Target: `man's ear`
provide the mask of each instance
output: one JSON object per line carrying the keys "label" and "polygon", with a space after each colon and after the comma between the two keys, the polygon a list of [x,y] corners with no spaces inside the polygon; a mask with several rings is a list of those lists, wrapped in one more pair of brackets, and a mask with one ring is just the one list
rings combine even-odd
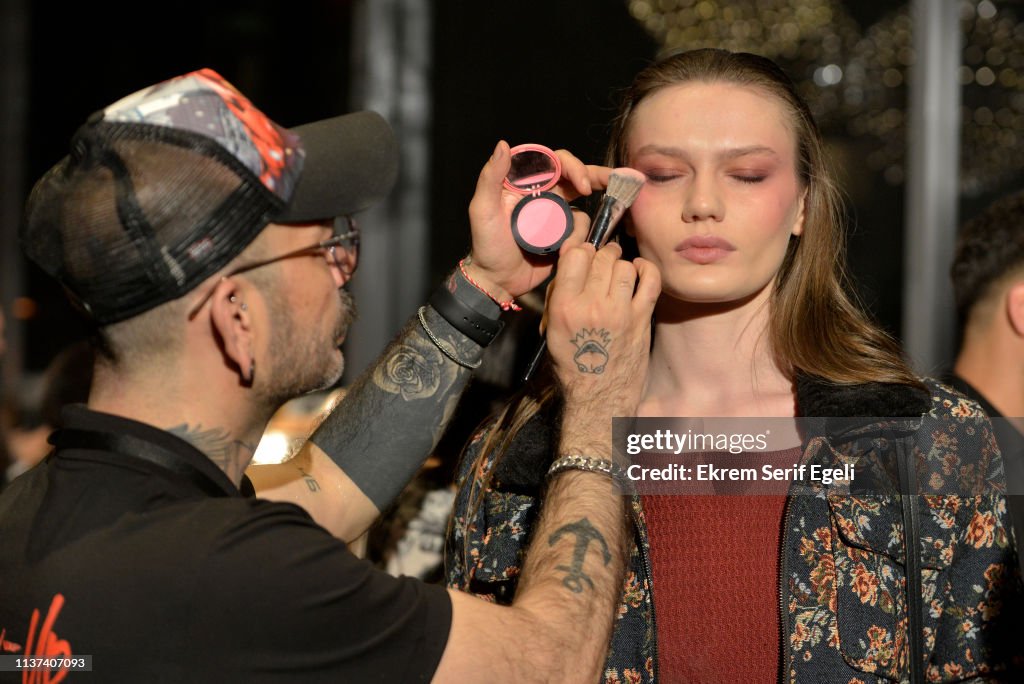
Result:
{"label": "man's ear", "polygon": [[1024,339],[1024,281],[1013,283],[1008,289],[1006,297],[1006,313],[1011,326],[1018,337]]}
{"label": "man's ear", "polygon": [[237,366],[240,378],[245,385],[251,386],[254,378],[255,367],[254,340],[252,324],[252,315],[240,289],[232,279],[225,279],[218,284],[211,300],[211,322],[216,332],[223,341],[224,355]]}

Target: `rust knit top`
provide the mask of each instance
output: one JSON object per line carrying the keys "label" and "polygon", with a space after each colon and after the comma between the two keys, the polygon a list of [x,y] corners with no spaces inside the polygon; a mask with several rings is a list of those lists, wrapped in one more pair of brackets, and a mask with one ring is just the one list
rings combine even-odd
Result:
{"label": "rust knit top", "polygon": [[[642,496],[650,540],[660,679],[671,684],[686,682],[716,683],[775,683],[778,675],[780,648],[779,550],[786,497],[784,484],[771,487],[772,494],[764,494],[764,486],[755,486],[753,494],[742,494],[742,488],[750,483],[733,483],[707,494],[663,494]],[[758,470],[764,464],[785,468],[800,460],[800,448],[750,455]],[[729,494],[714,493],[722,489]]]}

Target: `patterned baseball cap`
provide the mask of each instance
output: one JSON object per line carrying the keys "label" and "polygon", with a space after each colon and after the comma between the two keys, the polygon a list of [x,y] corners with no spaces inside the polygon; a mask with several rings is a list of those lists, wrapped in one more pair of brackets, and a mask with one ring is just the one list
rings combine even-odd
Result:
{"label": "patterned baseball cap", "polygon": [[28,200],[20,237],[25,254],[65,287],[73,301],[100,325],[124,320],[186,294],[237,256],[270,223],[300,223],[354,214],[385,198],[397,175],[397,148],[391,128],[376,112],[357,112],[289,129],[274,123],[228,82],[211,69],[202,69],[138,91],[94,114],[72,139],[71,154],[47,172],[36,184]]}

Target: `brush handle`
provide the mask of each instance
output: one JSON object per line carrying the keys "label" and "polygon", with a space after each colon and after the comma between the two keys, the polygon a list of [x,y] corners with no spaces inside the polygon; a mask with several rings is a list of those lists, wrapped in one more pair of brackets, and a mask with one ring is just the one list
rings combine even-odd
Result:
{"label": "brush handle", "polygon": [[606,244],[618,222],[624,214],[626,207],[620,202],[609,196],[605,195],[589,231],[587,242],[599,250]]}
{"label": "brush handle", "polygon": [[525,384],[532,376],[538,367],[541,361],[546,354],[547,348],[546,338],[542,338],[533,357],[530,362],[522,378],[522,382]]}

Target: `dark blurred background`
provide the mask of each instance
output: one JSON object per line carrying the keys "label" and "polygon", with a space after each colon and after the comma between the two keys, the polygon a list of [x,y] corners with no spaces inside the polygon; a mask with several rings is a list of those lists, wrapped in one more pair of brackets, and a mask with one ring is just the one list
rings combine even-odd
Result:
{"label": "dark blurred background", "polygon": [[[755,51],[778,59],[814,106],[844,180],[853,228],[848,245],[851,268],[863,300],[887,329],[901,335],[907,74],[913,55],[907,3],[861,0],[607,0],[495,3],[448,0],[353,0],[180,2],[162,5],[114,0],[60,5],[3,0],[1,57],[3,161],[0,300],[7,322],[2,392],[14,395],[84,330],[56,287],[20,257],[16,243],[18,211],[33,181],[65,154],[70,135],[90,113],[141,87],[206,65],[220,72],[280,124],[295,125],[356,108],[377,108],[397,127],[406,153],[400,185],[387,208],[366,216],[366,269],[383,270],[389,286],[356,286],[365,321],[357,324],[347,349],[352,373],[372,357],[469,246],[466,209],[479,169],[499,139],[568,148],[587,161],[600,161],[616,95],[637,70],[666,48],[712,45]],[[996,196],[1021,186],[1024,134],[1024,11],[1016,0],[948,0],[959,5],[963,42],[959,218],[967,218]]]}

